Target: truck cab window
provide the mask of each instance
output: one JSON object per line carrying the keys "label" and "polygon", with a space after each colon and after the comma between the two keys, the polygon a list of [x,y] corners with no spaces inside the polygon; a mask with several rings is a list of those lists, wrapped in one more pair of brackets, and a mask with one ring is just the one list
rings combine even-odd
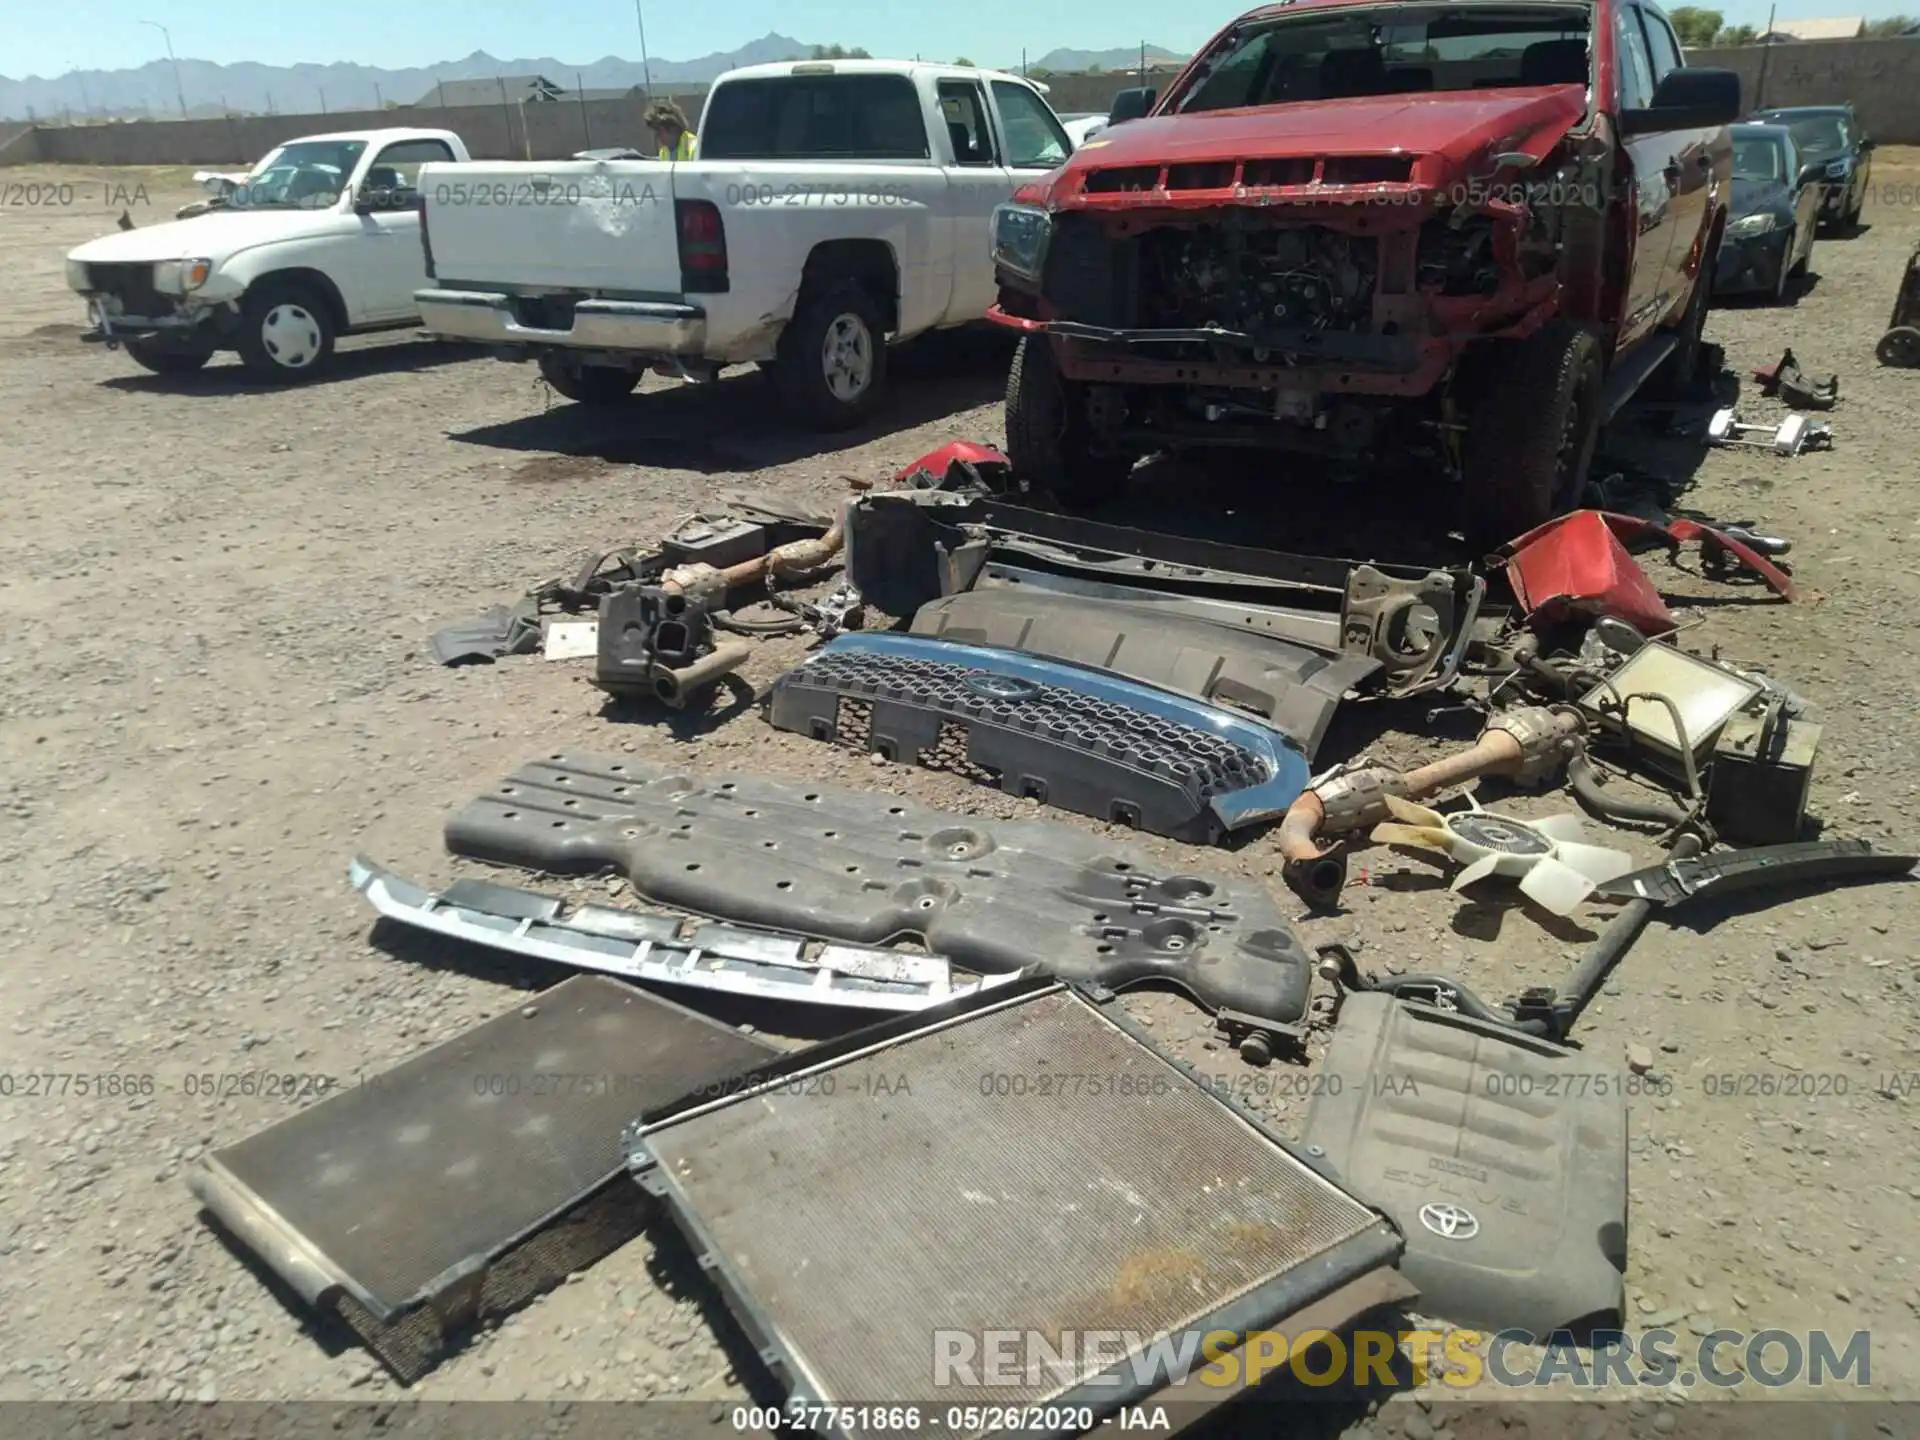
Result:
{"label": "truck cab window", "polygon": [[398,142],[387,146],[376,157],[367,174],[367,184],[376,188],[383,185],[397,189],[416,189],[420,169],[424,164],[452,162],[454,158],[450,149],[443,141],[418,139]]}
{"label": "truck cab window", "polygon": [[746,78],[715,86],[702,117],[699,152],[702,159],[719,160],[859,158],[880,161],[926,160],[931,154],[919,94],[905,75],[856,75]]}
{"label": "truck cab window", "polygon": [[1625,109],[1644,109],[1651,105],[1653,89],[1652,64],[1635,8],[1624,7],[1617,12],[1616,31],[1616,68],[1620,108]]}
{"label": "truck cab window", "polygon": [[1184,92],[1171,98],[1170,110],[1183,113],[1270,106],[1296,102],[1511,87],[1589,83],[1588,14],[1582,9],[1519,5],[1497,9],[1408,6],[1349,8],[1273,18],[1227,34],[1205,58]]}
{"label": "truck cab window", "polygon": [[1652,82],[1657,85],[1666,75],[1683,66],[1684,62],[1679,44],[1667,21],[1655,11],[1642,8],[1639,12],[1649,46]]}
{"label": "truck cab window", "polygon": [[1064,162],[1071,151],[1071,143],[1057,119],[1035,93],[1024,86],[1004,81],[994,81],[993,90],[1003,123],[1007,152],[1007,163],[1010,168],[1053,168]]}
{"label": "truck cab window", "polygon": [[382,149],[367,170],[360,187],[360,195],[381,208],[405,208],[412,206],[420,170],[424,164],[451,162],[454,158],[449,147],[440,140],[419,139],[397,142]]}
{"label": "truck cab window", "polygon": [[963,166],[991,166],[999,163],[982,92],[977,83],[968,81],[941,81],[937,88],[938,107],[953,149],[956,164]]}

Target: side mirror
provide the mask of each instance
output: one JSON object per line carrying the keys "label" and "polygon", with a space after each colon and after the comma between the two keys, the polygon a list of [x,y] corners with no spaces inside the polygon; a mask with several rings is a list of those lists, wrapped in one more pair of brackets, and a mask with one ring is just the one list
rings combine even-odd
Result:
{"label": "side mirror", "polygon": [[1810,163],[1802,167],[1796,183],[1796,187],[1802,187],[1819,181],[1824,177],[1825,167],[1824,163]]}
{"label": "side mirror", "polygon": [[1872,151],[1876,148],[1877,142],[1870,138],[1862,138],[1858,144],[1858,149],[1863,153]]}
{"label": "side mirror", "polygon": [[361,193],[356,196],[352,208],[354,214],[362,217],[372,215],[379,208],[369,194]]}
{"label": "side mirror", "polygon": [[1649,108],[1624,110],[1619,118],[1619,132],[1624,136],[1674,130],[1714,128],[1736,122],[1740,114],[1740,77],[1736,71],[1707,67],[1683,67],[1670,72],[1657,84]]}
{"label": "side mirror", "polygon": [[1151,110],[1157,98],[1157,89],[1150,87],[1128,88],[1117,93],[1112,101],[1107,124],[1111,126],[1146,116]]}

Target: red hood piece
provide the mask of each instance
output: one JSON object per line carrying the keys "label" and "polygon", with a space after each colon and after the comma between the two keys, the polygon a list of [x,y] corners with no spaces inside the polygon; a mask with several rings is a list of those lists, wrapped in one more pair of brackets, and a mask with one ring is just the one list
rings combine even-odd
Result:
{"label": "red hood piece", "polygon": [[1675,552],[1683,542],[1698,540],[1706,553],[1729,554],[1782,598],[1792,603],[1801,598],[1790,577],[1743,542],[1689,519],[1675,519],[1665,526],[1619,513],[1583,510],[1554,519],[1507,544],[1506,574],[1514,595],[1535,628],[1560,621],[1570,614],[1619,617],[1650,638],[1670,632],[1677,623],[1653,584],[1621,542],[1645,537],[1663,541]]}
{"label": "red hood piece", "polygon": [[976,479],[990,488],[1011,473],[1011,461],[1000,450],[981,442],[957,440],[928,453],[902,467],[893,478],[900,488],[939,488],[945,484],[959,485]]}
{"label": "red hood piece", "polygon": [[1436,187],[1469,178],[1470,166],[1487,173],[1492,154],[1521,151],[1543,157],[1586,112],[1585,90],[1577,84],[1352,98],[1139,119],[1103,131],[1081,148],[1049,180],[1054,199],[1078,195],[1089,172],[1108,169],[1228,161],[1387,155],[1404,155],[1414,161],[1412,183]]}

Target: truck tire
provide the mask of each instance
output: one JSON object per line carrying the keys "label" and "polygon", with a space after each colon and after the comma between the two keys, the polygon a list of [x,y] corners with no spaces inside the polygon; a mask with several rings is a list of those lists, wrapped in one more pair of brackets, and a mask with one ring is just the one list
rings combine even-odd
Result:
{"label": "truck tire", "polygon": [[1702,272],[1696,277],[1694,291],[1676,338],[1676,348],[1647,382],[1647,391],[1651,398],[1677,400],[1687,397],[1698,376],[1703,345],[1703,334],[1711,302],[1712,273],[1703,266]]}
{"label": "truck tire", "polygon": [[1019,340],[1010,371],[1004,409],[1007,454],[1016,478],[1051,493],[1068,507],[1085,507],[1109,499],[1122,488],[1134,462],[1126,456],[1103,456],[1092,453],[1080,388],[1060,375],[1050,344],[1044,336],[1028,335]]}
{"label": "truck tire", "polygon": [[1487,384],[1472,415],[1463,458],[1465,527],[1470,543],[1482,554],[1579,504],[1598,435],[1604,375],[1600,345],[1592,333],[1565,320],[1553,320],[1509,351],[1485,378]]}
{"label": "truck tire", "polygon": [[884,392],[887,370],[887,343],[879,308],[865,287],[843,279],[803,296],[797,311],[780,336],[773,375],[776,389],[790,418],[807,429],[830,432],[854,428],[872,412]]}
{"label": "truck tire", "polygon": [[283,384],[305,380],[324,369],[334,350],[336,329],[328,302],[310,287],[293,280],[266,279],[250,289],[244,299],[236,344],[243,364],[252,375],[272,383]]}
{"label": "truck tire", "polygon": [[542,376],[552,388],[566,398],[577,403],[603,405],[615,403],[631,395],[641,377],[635,371],[605,366],[585,366],[570,363],[564,358],[547,351],[540,356],[539,367]]}
{"label": "truck tire", "polygon": [[211,349],[189,349],[170,346],[161,341],[137,340],[126,343],[126,353],[141,367],[155,374],[169,376],[193,373],[205,367],[212,357]]}

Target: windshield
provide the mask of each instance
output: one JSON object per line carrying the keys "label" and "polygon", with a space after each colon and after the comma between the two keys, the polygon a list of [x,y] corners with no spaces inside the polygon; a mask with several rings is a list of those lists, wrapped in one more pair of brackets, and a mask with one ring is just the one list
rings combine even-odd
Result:
{"label": "windshield", "polygon": [[1781,117],[1779,122],[1787,125],[1799,147],[1811,157],[1819,158],[1833,155],[1849,148],[1851,142],[1844,115],[1836,114]]}
{"label": "windshield", "polygon": [[1285,17],[1228,32],[1203,62],[1183,93],[1173,96],[1169,110],[1194,112],[1354,97],[1589,82],[1587,10],[1576,6],[1475,8],[1415,5]]}
{"label": "windshield", "polygon": [[270,153],[231,196],[229,204],[251,208],[326,208],[334,205],[365,148],[365,141],[313,141],[288,144]]}
{"label": "windshield", "polygon": [[1733,154],[1733,176],[1737,179],[1767,183],[1777,183],[1784,179],[1784,160],[1780,144],[1774,139],[1763,137],[1735,139]]}

